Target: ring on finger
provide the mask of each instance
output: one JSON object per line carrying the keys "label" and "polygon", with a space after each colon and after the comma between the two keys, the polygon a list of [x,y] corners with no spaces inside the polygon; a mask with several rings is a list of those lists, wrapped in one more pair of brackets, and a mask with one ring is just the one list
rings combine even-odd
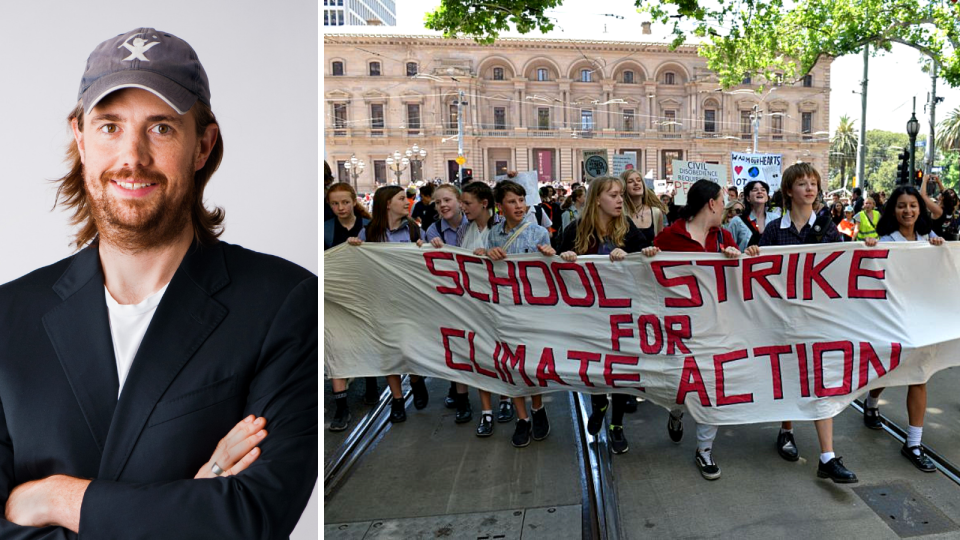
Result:
{"label": "ring on finger", "polygon": [[211,467],[211,472],[216,476],[221,476],[225,471],[215,462],[214,462]]}

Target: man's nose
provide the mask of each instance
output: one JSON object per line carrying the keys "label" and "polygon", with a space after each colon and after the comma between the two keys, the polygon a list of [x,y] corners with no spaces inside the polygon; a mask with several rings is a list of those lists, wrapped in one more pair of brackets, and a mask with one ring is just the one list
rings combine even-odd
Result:
{"label": "man's nose", "polygon": [[121,143],[121,153],[120,157],[124,168],[135,169],[149,164],[151,160],[149,148],[149,141],[147,135],[136,130],[130,130],[125,133]]}

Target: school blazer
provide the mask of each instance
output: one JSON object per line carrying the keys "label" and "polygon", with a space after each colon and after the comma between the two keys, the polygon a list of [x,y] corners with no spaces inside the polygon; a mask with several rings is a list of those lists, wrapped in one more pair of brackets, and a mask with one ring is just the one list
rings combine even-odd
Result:
{"label": "school blazer", "polygon": [[[288,538],[310,497],[318,472],[318,277],[287,261],[221,242],[209,248],[193,244],[173,277],[144,336],[118,400],[119,384],[105,301],[104,280],[96,245],[0,287],[0,498],[3,504],[16,485],[58,473],[92,480],[81,503],[80,539],[259,539]],[[229,478],[192,479],[224,435],[248,413],[266,417],[268,435],[261,445],[261,458],[243,473]],[[0,518],[0,539],[75,539],[78,535],[61,527],[23,528]]]}

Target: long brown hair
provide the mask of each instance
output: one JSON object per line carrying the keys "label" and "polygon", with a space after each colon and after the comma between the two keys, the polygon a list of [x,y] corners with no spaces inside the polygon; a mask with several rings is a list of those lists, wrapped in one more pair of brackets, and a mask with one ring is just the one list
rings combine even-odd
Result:
{"label": "long brown hair", "polygon": [[332,193],[339,192],[346,192],[350,194],[354,203],[353,213],[356,217],[369,220],[371,217],[364,206],[358,199],[357,193],[351,184],[342,182],[333,184],[328,188],[325,195],[326,201],[329,205],[329,197]]}
{"label": "long brown hair", "polygon": [[627,192],[627,181],[630,176],[636,173],[644,187],[644,192],[641,204],[653,208],[657,208],[666,213],[667,209],[655,192],[648,187],[637,169],[631,169],[624,172],[619,176],[624,185],[624,207],[627,213],[631,216],[637,213],[640,209],[634,202],[632,198]]}
{"label": "long brown hair", "polygon": [[[70,165],[70,171],[63,177],[53,181],[58,184],[57,197],[54,207],[59,205],[74,212],[69,223],[80,228],[75,235],[73,246],[78,250],[91,243],[98,236],[98,230],[89,205],[88,195],[84,186],[83,166],[76,140],[72,140],[68,147],[65,161]],[[226,213],[220,206],[208,211],[203,202],[203,193],[208,182],[221,163],[224,149],[222,131],[220,131],[213,148],[203,168],[194,173],[193,202],[191,212],[191,217],[195,238],[202,245],[212,245],[223,232],[223,222]],[[197,136],[202,137],[207,127],[212,124],[219,125],[210,107],[198,101],[193,107]],[[78,123],[78,129],[83,132],[84,122],[83,102],[78,102],[75,108],[66,118],[69,126],[75,118]]]}
{"label": "long brown hair", "polygon": [[602,242],[604,233],[613,245],[619,247],[623,246],[625,236],[629,230],[628,218],[625,213],[621,212],[620,216],[611,220],[609,230],[601,232],[600,223],[599,196],[616,185],[620,186],[622,194],[625,190],[623,183],[618,177],[599,177],[591,181],[586,196],[586,202],[577,224],[577,232],[574,251],[580,255],[586,253],[594,243],[598,244]]}
{"label": "long brown hair", "polygon": [[[378,188],[374,194],[371,220],[366,229],[366,240],[370,242],[384,242],[387,238],[387,232],[389,228],[389,214],[388,210],[390,201],[399,193],[404,192],[404,189],[397,185],[389,185]],[[402,221],[407,223],[407,226],[411,228],[411,241],[415,241],[415,234],[419,239],[419,227],[409,221],[405,216]]]}

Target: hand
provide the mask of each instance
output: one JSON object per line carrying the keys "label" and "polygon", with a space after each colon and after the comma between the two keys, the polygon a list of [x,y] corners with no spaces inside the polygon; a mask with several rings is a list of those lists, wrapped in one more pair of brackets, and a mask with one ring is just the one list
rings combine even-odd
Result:
{"label": "hand", "polygon": [[542,255],[549,257],[555,256],[556,252],[553,247],[548,244],[544,244],[542,245],[538,245],[537,248]]}
{"label": "hand", "polygon": [[944,186],[941,179],[938,175],[934,175],[933,174],[932,179],[937,185],[940,189],[942,191],[944,190]]}
{"label": "hand", "polygon": [[645,248],[640,252],[645,256],[648,257],[652,257],[659,253],[660,249],[654,246],[650,246]]}
{"label": "hand", "polygon": [[507,256],[506,252],[500,247],[496,247],[486,251],[486,255],[491,259],[495,261],[504,260]]}
{"label": "hand", "polygon": [[610,260],[614,262],[621,261],[626,258],[627,254],[623,249],[617,248],[609,253]]}
{"label": "hand", "polygon": [[873,247],[877,245],[878,243],[878,238],[869,237],[864,240],[866,247]]}
{"label": "hand", "polygon": [[576,261],[577,257],[576,253],[572,251],[568,251],[560,254],[561,259],[566,262],[572,263]]}
{"label": "hand", "polygon": [[741,254],[738,248],[732,247],[727,247],[722,252],[725,257],[730,258],[738,258]]}
{"label": "hand", "polygon": [[759,246],[755,245],[751,245],[753,246],[748,246],[744,253],[748,256],[753,257],[753,256],[757,256],[760,254],[760,250]]}
{"label": "hand", "polygon": [[487,251],[483,248],[478,248],[474,250],[474,255],[479,256],[485,256],[487,255]]}
{"label": "hand", "polygon": [[64,527],[76,533],[79,529],[80,510],[85,490],[91,481],[63,475],[54,475],[43,479],[27,482],[14,488],[7,499],[4,516],[9,521],[18,525],[32,527],[59,526]]}
{"label": "hand", "polygon": [[430,242],[431,246],[437,249],[441,249],[444,245],[444,241],[440,238],[439,237],[432,239]]}
{"label": "hand", "polygon": [[929,239],[930,244],[937,246],[940,246],[944,244],[944,239],[941,237],[933,237]]}
{"label": "hand", "polygon": [[347,239],[347,243],[350,245],[355,246],[359,246],[364,242],[357,237],[351,237]]}
{"label": "hand", "polygon": [[416,244],[418,248],[423,246],[424,242],[422,239],[418,239],[416,242]]}
{"label": "hand", "polygon": [[264,439],[267,434],[265,430],[266,419],[261,417],[255,419],[253,415],[249,415],[233,427],[224,438],[220,440],[209,461],[203,465],[195,476],[195,479],[216,477],[212,470],[212,466],[215,462],[224,472],[219,476],[224,477],[237,474],[245,469],[259,457],[261,451],[256,446]]}

